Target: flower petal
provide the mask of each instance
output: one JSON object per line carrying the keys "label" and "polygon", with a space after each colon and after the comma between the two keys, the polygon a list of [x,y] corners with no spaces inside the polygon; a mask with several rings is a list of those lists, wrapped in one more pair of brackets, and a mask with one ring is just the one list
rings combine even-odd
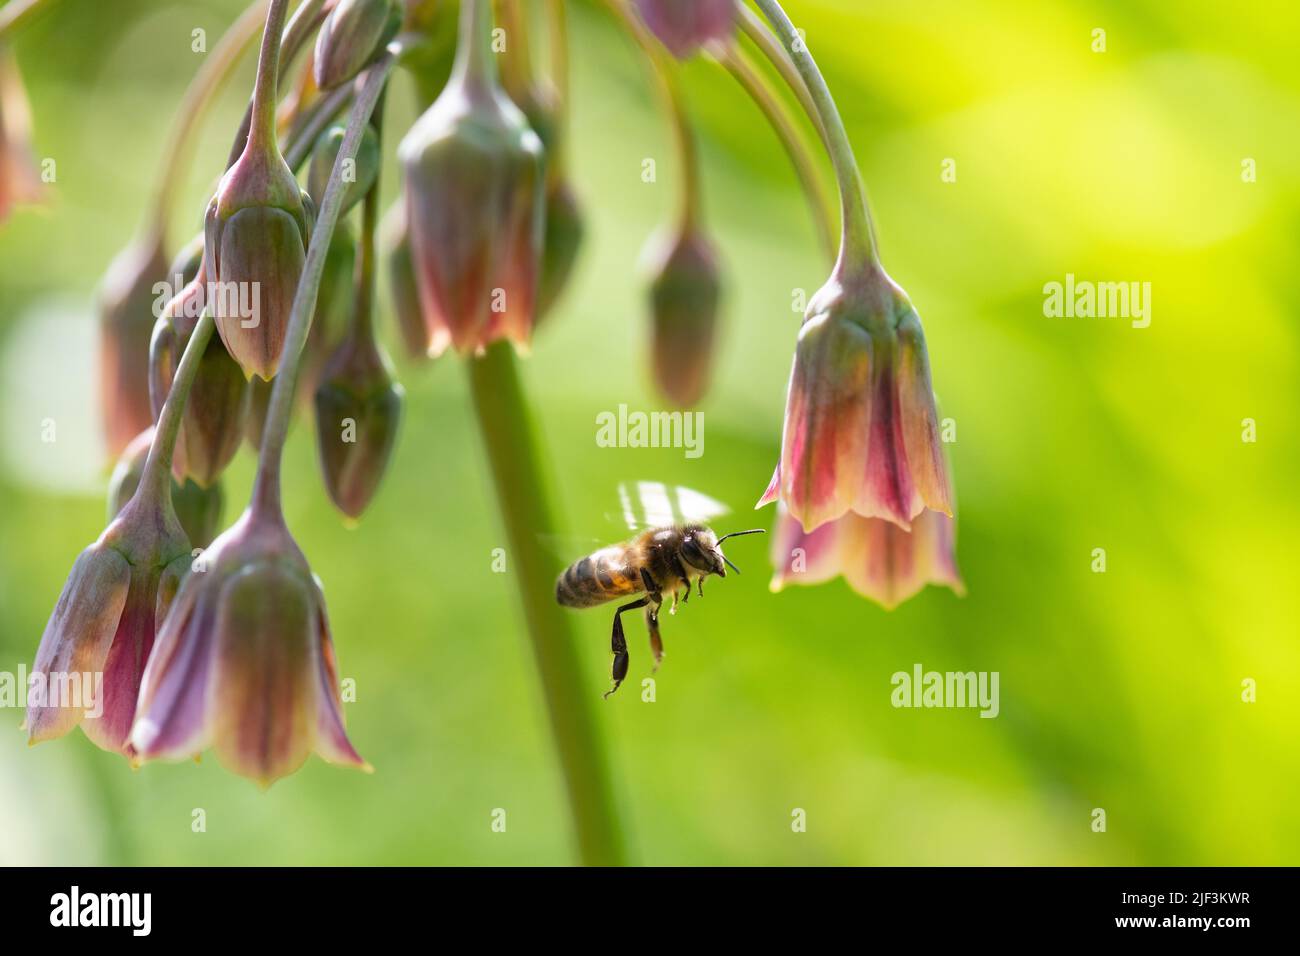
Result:
{"label": "flower petal", "polygon": [[97,543],[85,549],[76,560],[44,632],[35,659],[31,680],[42,687],[38,698],[30,699],[25,722],[31,744],[61,736],[78,724],[94,701],[83,700],[84,694],[68,694],[72,684],[82,687],[83,675],[91,675],[91,681],[101,674],[126,603],[131,581],[131,569],[125,558],[113,548]]}

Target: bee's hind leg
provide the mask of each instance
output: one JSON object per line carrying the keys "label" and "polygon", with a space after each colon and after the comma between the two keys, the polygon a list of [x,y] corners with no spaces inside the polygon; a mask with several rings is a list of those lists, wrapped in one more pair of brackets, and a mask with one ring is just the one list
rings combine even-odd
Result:
{"label": "bee's hind leg", "polygon": [[652,672],[657,672],[664,656],[664,653],[658,618],[658,606],[647,606],[645,614],[653,660],[653,667]]}
{"label": "bee's hind leg", "polygon": [[652,670],[657,671],[664,655],[658,620],[659,611],[662,604],[662,593],[660,587],[646,569],[642,567],[641,575],[647,594],[645,615],[647,627],[654,664]]}
{"label": "bee's hind leg", "polygon": [[621,617],[623,612],[643,607],[651,603],[651,599],[647,597],[619,607],[614,616],[611,640],[611,650],[613,654],[613,661],[611,670],[612,686],[602,697],[607,698],[617,690],[627,675],[630,663]]}

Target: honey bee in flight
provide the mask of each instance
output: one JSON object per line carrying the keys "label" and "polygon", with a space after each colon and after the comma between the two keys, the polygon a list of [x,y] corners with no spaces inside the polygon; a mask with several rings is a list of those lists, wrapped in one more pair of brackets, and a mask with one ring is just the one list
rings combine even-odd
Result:
{"label": "honey bee in flight", "polygon": [[611,642],[613,656],[611,689],[604,694],[606,698],[616,691],[628,673],[629,657],[620,614],[644,607],[655,670],[664,656],[658,620],[665,597],[671,597],[670,613],[675,613],[680,593],[682,604],[688,601],[693,584],[702,598],[702,581],[710,575],[726,577],[728,565],[739,575],[740,569],[725,556],[720,546],[727,538],[763,532],[764,528],[733,532],[720,537],[700,522],[649,528],[627,542],[603,548],[571,564],[556,582],[556,599],[562,606],[583,609],[644,592],[644,596],[619,607],[614,614]]}

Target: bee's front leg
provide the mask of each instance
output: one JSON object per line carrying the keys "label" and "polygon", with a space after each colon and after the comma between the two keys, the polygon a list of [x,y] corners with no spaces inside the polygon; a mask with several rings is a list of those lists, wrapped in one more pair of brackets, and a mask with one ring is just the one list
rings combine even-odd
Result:
{"label": "bee's front leg", "polygon": [[606,699],[617,690],[628,673],[630,661],[621,619],[623,612],[646,606],[651,603],[651,599],[646,597],[622,606],[616,611],[613,623],[611,642],[611,650],[613,654],[613,661],[611,670],[612,688],[603,695]]}

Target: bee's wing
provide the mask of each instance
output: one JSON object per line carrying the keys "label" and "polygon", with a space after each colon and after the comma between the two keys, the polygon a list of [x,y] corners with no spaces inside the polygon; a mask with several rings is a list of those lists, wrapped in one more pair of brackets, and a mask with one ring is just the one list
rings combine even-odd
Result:
{"label": "bee's wing", "polygon": [[697,490],[655,481],[620,482],[617,489],[619,507],[616,512],[606,514],[606,519],[626,532],[647,528],[692,523],[710,523],[718,517],[730,513],[731,509],[721,502]]}

